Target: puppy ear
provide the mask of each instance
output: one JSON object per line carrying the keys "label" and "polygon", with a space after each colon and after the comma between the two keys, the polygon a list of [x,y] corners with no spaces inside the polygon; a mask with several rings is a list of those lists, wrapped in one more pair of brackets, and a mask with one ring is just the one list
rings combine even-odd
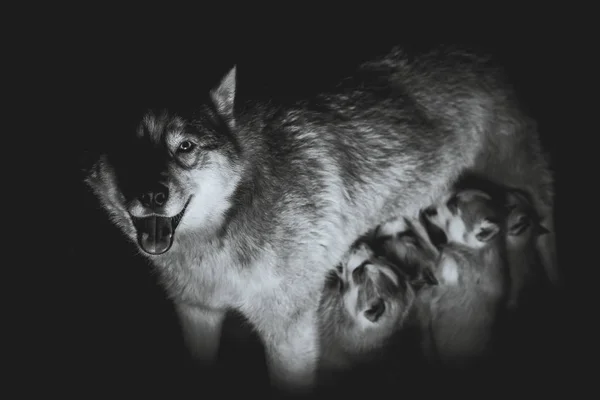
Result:
{"label": "puppy ear", "polygon": [[439,285],[439,282],[432,271],[428,268],[424,268],[416,277],[411,280],[410,285],[417,291],[426,286],[435,286]]}
{"label": "puppy ear", "polygon": [[422,222],[428,239],[431,244],[437,249],[448,242],[447,236],[443,229],[438,226],[429,220],[425,218]]}
{"label": "puppy ear", "polygon": [[424,268],[422,272],[424,282],[429,285],[439,285],[439,282],[436,277],[434,273],[431,269],[427,268]]}
{"label": "puppy ear", "polygon": [[338,272],[334,269],[328,272],[326,276],[325,283],[325,290],[328,291],[338,291],[342,289],[343,285],[342,279],[341,278]]}
{"label": "puppy ear", "polygon": [[526,229],[530,227],[531,223],[531,219],[525,214],[521,214],[515,218],[510,219],[515,221],[513,223],[512,220],[508,228],[508,235],[513,236],[517,236],[523,233]]}
{"label": "puppy ear", "polygon": [[446,202],[446,206],[450,212],[454,215],[455,214],[457,214],[458,210],[458,196],[453,196]]}
{"label": "puppy ear", "polygon": [[437,207],[433,206],[429,206],[421,211],[420,214],[421,219],[423,217],[427,219],[428,219],[437,215],[438,211],[437,212]]}
{"label": "puppy ear", "polygon": [[233,122],[233,113],[235,100],[236,86],[236,66],[233,66],[231,70],[224,76],[217,87],[211,90],[210,96],[216,108],[220,115],[229,121]]}
{"label": "puppy ear", "polygon": [[378,298],[378,299],[371,303],[369,307],[364,311],[364,315],[367,319],[373,323],[378,321],[385,311],[385,303],[382,298]]}
{"label": "puppy ear", "polygon": [[505,195],[505,204],[508,209],[514,209],[517,205],[521,204],[525,206],[530,207],[531,206],[531,202],[525,193],[519,190],[514,189],[512,190],[508,190]]}
{"label": "puppy ear", "polygon": [[544,225],[539,224],[538,223],[536,232],[538,236],[544,235],[550,233],[550,230],[543,226]]}
{"label": "puppy ear", "polygon": [[483,242],[487,242],[497,236],[500,231],[500,225],[488,219],[484,219],[480,224],[477,229],[475,236],[478,241]]}

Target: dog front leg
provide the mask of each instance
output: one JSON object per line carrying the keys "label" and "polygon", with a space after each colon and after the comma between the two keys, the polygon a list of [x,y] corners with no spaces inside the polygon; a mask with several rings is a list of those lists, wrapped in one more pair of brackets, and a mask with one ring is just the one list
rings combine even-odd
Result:
{"label": "dog front leg", "polygon": [[290,394],[306,394],[312,391],[316,383],[316,374],[318,362],[319,343],[318,338],[318,328],[315,311],[308,311],[297,317],[283,329],[277,329],[269,334],[263,336],[265,346],[268,369],[271,383],[275,390]]}
{"label": "dog front leg", "polygon": [[185,344],[194,361],[204,367],[211,367],[216,363],[220,342],[223,322],[225,317],[225,310],[212,309],[179,303],[176,308],[179,318]]}

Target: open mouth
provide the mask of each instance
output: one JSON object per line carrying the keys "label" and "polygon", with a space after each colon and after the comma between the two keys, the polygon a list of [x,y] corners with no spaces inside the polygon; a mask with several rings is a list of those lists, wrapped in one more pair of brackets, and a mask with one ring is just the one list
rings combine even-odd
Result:
{"label": "open mouth", "polygon": [[147,253],[153,255],[159,255],[168,251],[172,247],[175,231],[183,216],[191,200],[191,196],[187,201],[182,210],[177,215],[170,217],[156,215],[147,217],[135,217],[131,216],[132,221],[136,229],[138,243],[141,249]]}

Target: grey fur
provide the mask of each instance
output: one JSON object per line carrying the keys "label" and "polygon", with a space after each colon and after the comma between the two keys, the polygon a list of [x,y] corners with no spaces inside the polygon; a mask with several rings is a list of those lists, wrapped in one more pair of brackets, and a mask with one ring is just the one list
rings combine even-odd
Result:
{"label": "grey fur", "polygon": [[[87,180],[114,221],[132,241],[138,238],[130,217],[137,190],[146,190],[142,184],[160,180],[169,186],[168,218],[183,210],[186,199],[193,198],[173,237],[172,245],[164,254],[147,255],[159,272],[165,287],[179,310],[188,342],[197,358],[209,362],[215,355],[222,312],[234,308],[246,316],[263,339],[273,383],[289,390],[313,387],[319,348],[316,314],[325,276],[359,236],[397,214],[412,216],[438,198],[465,170],[481,173],[496,181],[527,191],[552,232],[552,180],[543,156],[534,123],[518,109],[512,92],[496,70],[486,69],[480,59],[466,54],[438,51],[412,60],[397,49],[384,57],[361,65],[355,77],[342,83],[336,91],[289,107],[267,104],[235,105],[235,70],[230,73],[212,93],[212,102],[198,108],[195,118],[184,118],[172,113],[146,117],[135,139],[123,138],[123,147],[101,157]],[[553,234],[544,235],[540,247],[549,276],[555,277]],[[175,148],[182,133],[198,142],[198,148],[183,156]]]}

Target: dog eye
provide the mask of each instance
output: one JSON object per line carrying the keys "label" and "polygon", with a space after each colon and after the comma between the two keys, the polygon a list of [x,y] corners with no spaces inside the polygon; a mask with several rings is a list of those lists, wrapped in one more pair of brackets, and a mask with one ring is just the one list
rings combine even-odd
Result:
{"label": "dog eye", "polygon": [[184,140],[186,141],[181,142],[178,148],[178,152],[185,153],[187,153],[194,149],[195,145],[194,143],[188,140]]}

